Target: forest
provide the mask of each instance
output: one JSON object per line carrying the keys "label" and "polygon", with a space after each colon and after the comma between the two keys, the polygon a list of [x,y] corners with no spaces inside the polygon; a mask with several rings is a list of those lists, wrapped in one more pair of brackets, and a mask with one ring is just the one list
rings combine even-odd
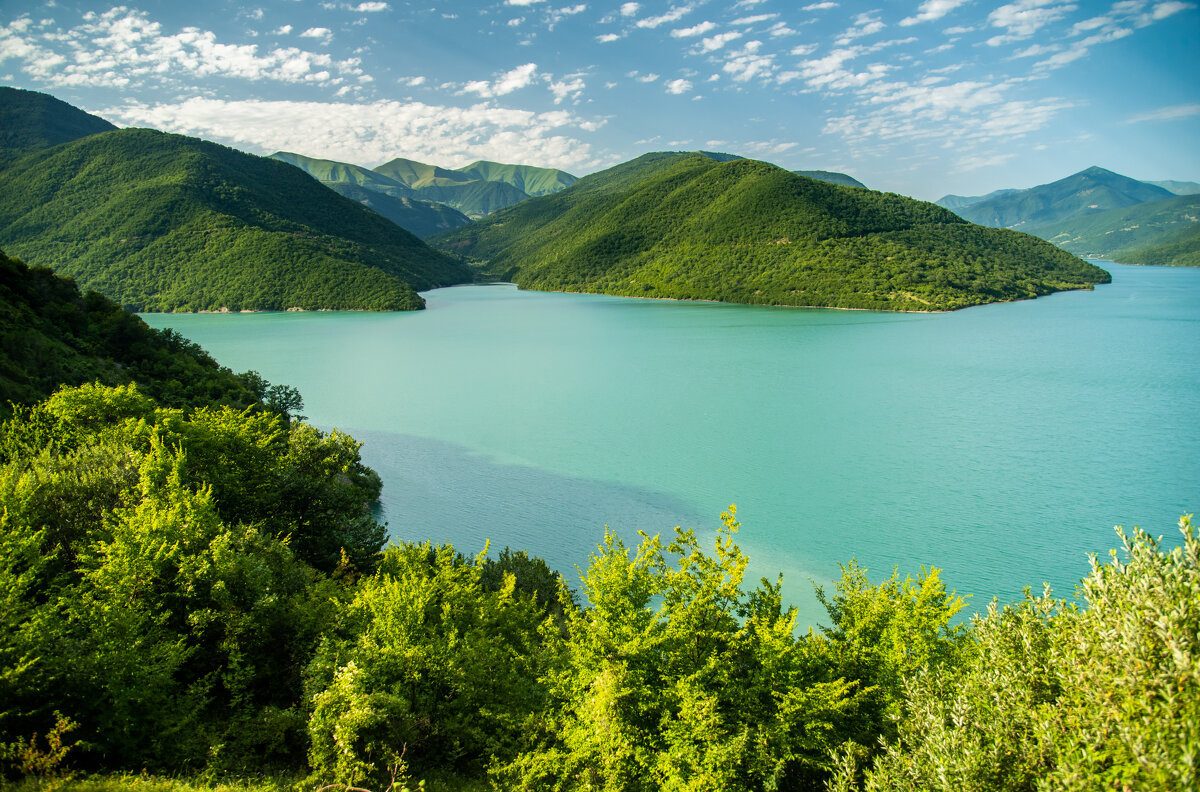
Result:
{"label": "forest", "polygon": [[[1200,536],[1185,515],[1178,540],[1161,542],[1140,529],[1117,530],[1118,551],[1093,563],[1073,597],[1031,589],[1020,602],[986,604],[972,617],[935,568],[878,573],[848,558],[836,583],[817,592],[827,618],[804,630],[782,596],[782,579],[748,580],[733,505],[712,537],[681,528],[631,538],[607,531],[578,573],[551,570],[532,548],[459,548],[437,543],[390,542],[372,510],[383,486],[351,436],[306,425],[299,395],[251,373],[232,375],[171,334],[151,330],[56,276],[7,260],[4,310],[46,325],[43,337],[81,356],[71,369],[28,378],[0,426],[0,772],[10,789],[123,790],[612,790],[1180,790],[1200,785]],[[119,327],[164,368],[141,365],[124,381],[72,383],[62,377],[109,372],[127,350],[92,325]],[[164,361],[183,357],[232,390],[170,388],[162,381],[193,375]]]}

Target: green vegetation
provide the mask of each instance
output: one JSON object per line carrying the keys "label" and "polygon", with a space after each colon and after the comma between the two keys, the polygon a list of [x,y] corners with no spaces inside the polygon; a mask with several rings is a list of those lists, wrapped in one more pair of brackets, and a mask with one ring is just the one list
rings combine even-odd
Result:
{"label": "green vegetation", "polygon": [[269,385],[247,375],[235,376],[196,345],[176,333],[156,331],[95,291],[83,296],[72,281],[43,268],[32,268],[0,252],[0,415],[6,415],[10,402],[29,404],[44,399],[62,385],[79,385],[93,381],[114,385],[136,382],[142,391],[167,407],[182,407],[196,405],[230,404],[245,408],[267,395]]}
{"label": "green vegetation", "polygon": [[31,263],[51,267],[137,311],[333,309],[398,310],[424,306],[414,291],[471,280],[471,272],[365,207],[337,195],[289,165],[189,137],[122,128],[26,155],[0,173],[0,245]]}
{"label": "green vegetation", "polygon": [[982,225],[1016,228],[1027,230],[1113,209],[1118,209],[1149,201],[1157,201],[1172,197],[1173,193],[1165,188],[1132,179],[1098,167],[1092,167],[1057,181],[1024,190],[1002,191],[955,209],[963,218]]}
{"label": "green vegetation", "polygon": [[[852,562],[823,600],[829,626],[799,633],[776,580],[747,587],[732,506],[708,550],[692,531],[676,529],[669,541],[644,535],[635,547],[608,533],[586,565],[579,599],[541,562],[522,553],[467,557],[444,545],[399,543],[382,550],[383,532],[365,509],[380,489],[352,439],[261,411],[225,408],[165,409],[128,387],[85,385],[18,411],[0,433],[0,772],[42,784],[78,773],[143,773],[74,780],[63,789],[168,792],[209,789],[221,778],[250,777],[246,790],[344,786],[399,792],[428,777],[432,789],[624,790],[1081,789],[1189,789],[1200,783],[1194,748],[1200,737],[1200,538],[1185,517],[1180,544],[1167,552],[1136,528],[1107,565],[1095,562],[1075,604],[1034,596],[959,624],[962,599],[947,591],[936,569],[874,583]],[[198,778],[194,783],[155,779],[145,773]]]}
{"label": "green vegetation", "polygon": [[423,238],[471,223],[470,218],[447,205],[404,197],[395,197],[347,182],[326,182],[325,184],[336,192],[373,210],[418,237]]}
{"label": "green vegetation", "polygon": [[117,129],[114,125],[46,94],[0,86],[0,166],[14,158],[20,153],[49,147],[98,133]]}
{"label": "green vegetation", "polygon": [[792,172],[802,176],[839,185],[866,188],[865,184],[844,173],[819,170],[799,170]]}
{"label": "green vegetation", "polygon": [[560,170],[523,165],[505,164],[480,160],[458,169],[459,172],[490,182],[506,182],[532,197],[550,194],[564,189],[577,181],[577,177]]}
{"label": "green vegetation", "polygon": [[1101,256],[1125,263],[1185,266],[1200,266],[1200,195],[1183,195],[1162,200],[1138,204],[1130,207],[1080,217],[1043,227],[1033,228],[1029,231],[1079,255]]}
{"label": "green vegetation", "polygon": [[289,152],[280,151],[270,155],[270,158],[286,162],[300,168],[318,180],[325,183],[353,184],[366,189],[394,197],[411,197],[415,193],[406,184],[366,168],[351,164],[335,161],[315,158]]}
{"label": "green vegetation", "polygon": [[940,207],[890,194],[839,186],[801,177],[765,163],[741,159],[719,162],[707,156],[655,153],[584,178],[560,193],[530,200],[468,226],[433,237],[430,243],[478,261],[484,276],[516,282],[522,288],[761,304],[904,310],[947,310],[990,302],[1025,298],[1110,281],[1107,273],[1037,239],[1011,231],[973,226]]}

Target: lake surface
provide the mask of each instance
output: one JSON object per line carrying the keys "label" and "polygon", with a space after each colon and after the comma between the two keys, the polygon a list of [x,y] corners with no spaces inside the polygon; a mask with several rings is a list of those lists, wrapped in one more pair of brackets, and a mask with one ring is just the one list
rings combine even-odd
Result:
{"label": "lake surface", "polygon": [[236,371],[256,369],[271,381],[299,387],[311,423],[346,430],[364,442],[363,457],[384,477],[383,515],[395,539],[449,541],[466,554],[509,546],[540,554],[572,580],[609,525],[629,541],[681,525],[709,534],[730,502],[738,504],[739,543],[751,558],[750,579],[784,573],[786,595],[800,608],[802,624],[824,621],[809,580],[827,584],[852,556],[871,569],[871,579],[932,565],[979,610],[995,595],[1006,602],[1047,580],[1064,597],[1088,570],[1087,554],[1115,547],[1114,524],[1138,525],[1174,543],[1178,516],[1200,508],[1200,269],[1142,268],[1100,263],[1113,273],[1113,284],[1034,300],[930,315],[755,307],[526,292],[507,285],[458,287],[427,292],[427,311],[395,314],[343,312],[143,316],[153,327],[174,327]]}

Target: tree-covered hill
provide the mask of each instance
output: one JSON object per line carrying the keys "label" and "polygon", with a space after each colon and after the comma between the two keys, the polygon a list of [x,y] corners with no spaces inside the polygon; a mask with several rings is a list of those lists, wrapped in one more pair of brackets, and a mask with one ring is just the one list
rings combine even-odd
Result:
{"label": "tree-covered hill", "polygon": [[1087,215],[1130,206],[1140,203],[1170,198],[1174,194],[1165,188],[1140,181],[1094,166],[1054,182],[1019,191],[999,191],[991,197],[959,207],[955,211],[968,221],[990,226],[1016,228],[1027,230]]}
{"label": "tree-covered hill", "polygon": [[484,275],[513,281],[523,288],[762,304],[903,310],[945,310],[998,301],[1025,298],[1110,281],[1108,273],[1038,239],[1012,231],[974,226],[938,206],[894,195],[819,182],[758,161],[739,159],[721,163],[700,154],[654,153],[584,178],[567,190],[510,207],[469,226],[433,237],[431,243],[479,261]]}
{"label": "tree-covered hill", "polygon": [[45,148],[117,128],[111,123],[43,93],[0,86],[0,165],[14,158],[18,153]]}
{"label": "tree-covered hill", "polygon": [[348,182],[323,182],[326,186],[338,193],[371,209],[418,237],[423,238],[468,224],[472,221],[467,216],[445,204],[405,197],[394,197]]}
{"label": "tree-covered hill", "polygon": [[0,245],[32,264],[48,266],[138,311],[210,310],[357,309],[389,310],[422,308],[423,302],[415,291],[471,280],[468,269],[357,202],[343,198],[292,166],[194,138],[139,129],[122,128],[25,155],[0,173]]}
{"label": "tree-covered hill", "polygon": [[1053,224],[1031,228],[1030,232],[1042,237],[1077,255],[1101,256],[1124,263],[1184,266],[1200,266],[1200,195],[1186,194],[1166,199],[1079,217]]}
{"label": "tree-covered hill", "polygon": [[818,180],[840,185],[865,188],[867,186],[860,181],[844,173],[821,170],[799,170],[793,172],[799,175]]}
{"label": "tree-covered hill", "polygon": [[32,268],[0,252],[0,416],[8,413],[9,403],[27,404],[44,399],[62,385],[73,386],[95,381],[110,385],[136,383],[142,392],[167,407],[226,404],[243,407],[258,401],[261,394],[252,391],[253,382],[230,373],[196,345],[174,333],[150,329],[143,321],[96,292],[82,295],[73,281],[44,268]]}
{"label": "tree-covered hill", "polygon": [[412,197],[415,192],[406,184],[366,168],[348,163],[310,157],[280,150],[269,157],[297,166],[321,182],[354,184],[367,189],[394,197]]}
{"label": "tree-covered hill", "polygon": [[457,169],[460,172],[490,182],[506,182],[532,197],[550,194],[564,189],[577,181],[577,177],[558,169],[544,168],[526,165],[505,164],[481,160]]}

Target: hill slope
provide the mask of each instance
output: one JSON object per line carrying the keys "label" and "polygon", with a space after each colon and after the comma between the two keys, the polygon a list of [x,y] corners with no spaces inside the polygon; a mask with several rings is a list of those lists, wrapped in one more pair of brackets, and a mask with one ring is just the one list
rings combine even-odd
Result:
{"label": "hill slope", "polygon": [[413,192],[408,185],[363,167],[347,163],[310,157],[290,152],[281,151],[271,154],[270,158],[286,162],[300,168],[321,182],[346,183],[354,184],[376,192],[396,197],[412,197]]}
{"label": "hill slope", "polygon": [[1138,181],[1098,167],[1092,167],[1060,180],[1024,190],[1003,194],[963,206],[955,211],[966,220],[984,225],[1024,229],[1050,224],[1085,215],[1170,198],[1173,194],[1164,188]]}
{"label": "hill slope", "polygon": [[481,160],[456,170],[464,174],[486,181],[507,183],[530,196],[540,196],[554,193],[566,188],[577,181],[577,177],[560,170],[523,165],[505,164]]}
{"label": "hill slope", "polygon": [[31,403],[47,397],[60,386],[99,381],[111,386],[136,381],[141,391],[165,406],[180,407],[221,403],[244,407],[258,399],[241,379],[217,364],[202,349],[176,334],[152,329],[108,299],[94,292],[82,296],[74,283],[44,268],[32,268],[0,252],[0,416],[7,414],[9,402]]}
{"label": "hill slope", "polygon": [[1181,195],[1164,200],[1144,203],[1035,228],[1030,231],[1078,255],[1100,256],[1126,263],[1186,266],[1200,266],[1200,195]]}
{"label": "hill slope", "polygon": [[0,148],[14,152],[23,152],[45,148],[78,139],[86,136],[116,129],[111,123],[46,94],[0,86]]}
{"label": "hill slope", "polygon": [[404,197],[394,197],[348,182],[323,182],[338,193],[373,210],[407,231],[422,238],[469,224],[471,219],[448,205]]}
{"label": "hill slope", "polygon": [[331,191],[290,165],[193,138],[137,129],[123,129],[96,135],[25,156],[0,173],[0,244],[33,264],[48,266],[136,310],[155,311],[233,309],[416,309],[424,303],[414,291],[469,280],[472,273],[374,212]]}
{"label": "hill slope", "polygon": [[396,158],[373,169],[379,174],[404,184],[413,190],[413,196],[423,200],[445,204],[476,220],[501,208],[515,204],[527,199],[529,195],[506,181],[487,181],[476,175],[401,158]]}
{"label": "hill slope", "polygon": [[474,224],[432,238],[431,243],[480,260],[486,275],[516,282],[522,288],[766,304],[906,310],[943,310],[1088,286],[1109,280],[1109,274],[1031,236],[971,225],[940,207],[899,196],[819,182],[752,159],[717,162],[704,156],[657,153],[584,178],[567,190],[510,207]]}
{"label": "hill slope", "polygon": [[819,170],[800,170],[792,172],[799,175],[825,182],[847,186],[866,188],[865,184],[844,173]]}

